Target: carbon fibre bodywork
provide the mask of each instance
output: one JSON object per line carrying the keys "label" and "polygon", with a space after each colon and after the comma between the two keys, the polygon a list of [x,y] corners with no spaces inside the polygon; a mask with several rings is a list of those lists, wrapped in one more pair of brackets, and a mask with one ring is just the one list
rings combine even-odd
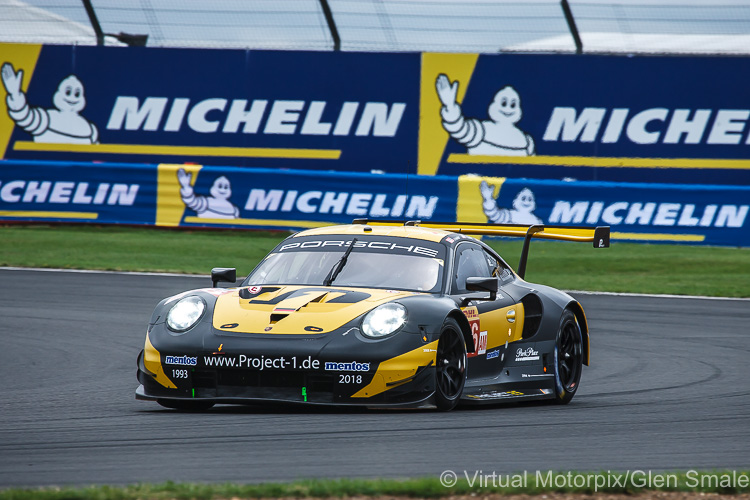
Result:
{"label": "carbon fibre bodywork", "polygon": [[[139,354],[137,399],[155,400],[167,406],[195,403],[245,403],[258,401],[379,407],[441,407],[440,377],[443,353],[440,346],[447,325],[458,324],[465,348],[463,364],[458,362],[462,384],[457,396],[463,403],[475,403],[562,398],[557,354],[564,322],[573,323],[580,364],[589,364],[589,330],[582,308],[572,297],[555,289],[525,282],[488,246],[474,238],[451,232],[417,227],[376,227],[355,225],[308,230],[289,237],[268,255],[266,261],[282,253],[313,247],[319,260],[350,246],[361,259],[373,260],[387,252],[410,252],[440,264],[435,288],[423,290],[382,286],[319,285],[258,282],[258,267],[239,287],[192,290],[163,300],[157,305],[148,326],[144,350]],[[363,322],[368,314],[386,304],[400,304],[406,315],[396,331],[376,338],[364,331]],[[171,309],[185,297],[198,297],[205,307],[199,319],[185,331],[176,331],[165,321]],[[466,253],[486,259],[489,276],[470,272],[471,277],[497,282],[496,291],[486,292],[466,284]],[[575,380],[566,389],[576,391],[581,367]],[[388,277],[397,271],[379,270]]]}

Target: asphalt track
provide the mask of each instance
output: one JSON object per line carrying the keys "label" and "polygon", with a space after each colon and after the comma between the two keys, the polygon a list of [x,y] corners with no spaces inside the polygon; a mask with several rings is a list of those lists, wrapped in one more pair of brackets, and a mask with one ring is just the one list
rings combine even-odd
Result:
{"label": "asphalt track", "polygon": [[418,411],[372,411],[305,407],[277,408],[220,406],[201,414],[183,414],[134,399],[136,356],[142,347],[147,319],[158,299],[190,288],[207,286],[208,278],[0,270],[0,488],[15,486],[77,485],[175,481],[222,482],[284,481],[313,477],[437,477],[443,470],[496,473],[544,470],[648,470],[748,468],[750,457],[750,301],[580,295],[592,328],[593,364],[584,370],[580,392],[569,406],[534,404],[462,409],[449,413]]}

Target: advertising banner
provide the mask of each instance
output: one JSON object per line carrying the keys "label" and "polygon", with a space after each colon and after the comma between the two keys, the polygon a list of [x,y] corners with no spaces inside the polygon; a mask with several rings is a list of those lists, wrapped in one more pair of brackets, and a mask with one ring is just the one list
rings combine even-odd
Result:
{"label": "advertising banner", "polygon": [[595,55],[477,54],[422,54],[419,173],[458,175],[470,172],[492,176],[645,182],[679,182],[750,185],[750,88],[744,83],[750,75],[750,59],[741,57],[636,57]]}
{"label": "advertising banner", "polygon": [[183,162],[275,168],[302,168],[315,170],[416,172],[416,147],[418,126],[419,54],[260,51],[118,47],[79,47],[0,44],[3,87],[0,121],[0,157],[19,159],[138,162]]}
{"label": "advertising banner", "polygon": [[112,224],[154,225],[157,185],[156,169],[152,166],[135,165],[97,166],[89,164],[6,161],[0,163],[0,221],[61,222]]}
{"label": "advertising banner", "polygon": [[476,54],[309,52],[0,44],[0,159],[165,163],[170,162],[321,171],[400,173],[455,176],[471,173],[500,177],[740,185],[750,185],[750,64],[750,57],[692,57],[537,54]]}
{"label": "advertising banner", "polygon": [[150,225],[165,227],[275,229],[299,229],[351,222],[355,218],[515,224],[611,226],[613,241],[682,243],[698,245],[750,246],[750,186],[710,186],[517,179],[468,175],[458,177],[393,174],[347,173],[170,164],[151,165],[25,162],[0,160],[0,221],[61,222]]}
{"label": "advertising banner", "polygon": [[443,176],[409,176],[405,174],[368,174],[237,168],[233,167],[209,167],[174,165],[159,165],[159,192],[156,224],[162,226],[262,227],[275,229],[317,227],[335,223],[349,223],[356,218],[370,218],[416,220],[456,220],[456,179]]}
{"label": "advertising banner", "polygon": [[548,181],[470,176],[461,176],[458,180],[457,220],[468,222],[482,222],[528,224],[610,226],[612,241],[682,243],[697,245],[736,246],[750,246],[750,187],[676,185],[629,183]]}

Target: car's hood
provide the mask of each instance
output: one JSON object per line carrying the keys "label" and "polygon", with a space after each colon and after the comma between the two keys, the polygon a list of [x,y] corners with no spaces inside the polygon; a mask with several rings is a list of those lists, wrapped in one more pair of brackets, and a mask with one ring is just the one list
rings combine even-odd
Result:
{"label": "car's hood", "polygon": [[233,290],[218,297],[214,308],[213,325],[215,329],[230,332],[236,332],[270,334],[321,334],[335,330],[368,311],[386,302],[417,294],[418,293],[393,290],[340,287],[278,286],[246,287]]}

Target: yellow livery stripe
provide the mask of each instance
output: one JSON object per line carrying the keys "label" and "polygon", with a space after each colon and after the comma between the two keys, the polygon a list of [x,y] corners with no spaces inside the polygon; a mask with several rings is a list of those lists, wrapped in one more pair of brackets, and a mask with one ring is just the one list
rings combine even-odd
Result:
{"label": "yellow livery stripe", "polygon": [[146,336],[143,359],[145,368],[154,375],[157,382],[167,388],[177,388],[175,384],[168,378],[163,369],[161,362],[161,356],[158,350],[156,350],[150,341],[148,334]]}
{"label": "yellow livery stripe", "polygon": [[421,367],[435,365],[438,341],[437,340],[380,363],[377,370],[371,382],[351,396],[354,398],[369,398],[410,381],[416,374],[417,370]]}

